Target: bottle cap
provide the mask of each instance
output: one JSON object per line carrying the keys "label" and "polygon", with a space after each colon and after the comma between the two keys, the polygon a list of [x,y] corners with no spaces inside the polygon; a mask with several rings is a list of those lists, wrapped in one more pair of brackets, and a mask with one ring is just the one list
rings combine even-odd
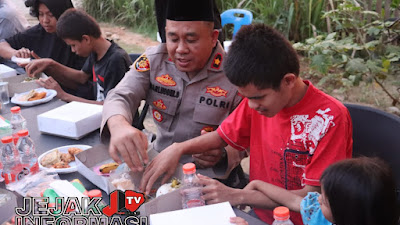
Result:
{"label": "bottle cap", "polygon": [[6,136],[2,138],[1,137],[1,142],[5,144],[7,143],[11,143],[13,141],[13,137],[11,136]]}
{"label": "bottle cap", "polygon": [[183,168],[183,173],[186,174],[192,174],[196,172],[196,167],[194,163],[187,163],[183,165],[182,170]]}
{"label": "bottle cap", "polygon": [[19,137],[28,136],[29,133],[28,130],[24,129],[17,132],[17,133]]}
{"label": "bottle cap", "polygon": [[102,194],[100,190],[98,189],[95,189],[91,190],[87,192],[87,196],[90,198],[97,197],[102,197]]}
{"label": "bottle cap", "polygon": [[290,218],[289,208],[288,210],[288,208],[283,206],[278,206],[280,207],[276,207],[273,211],[274,217],[276,220],[286,220]]}
{"label": "bottle cap", "polygon": [[20,107],[19,106],[15,106],[11,108],[11,112],[14,113],[18,113],[20,111]]}

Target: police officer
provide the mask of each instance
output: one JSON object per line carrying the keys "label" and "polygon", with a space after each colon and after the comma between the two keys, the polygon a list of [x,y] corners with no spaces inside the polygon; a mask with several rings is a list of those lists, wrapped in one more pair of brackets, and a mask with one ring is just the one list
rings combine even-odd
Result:
{"label": "police officer", "polygon": [[[215,130],[218,126],[241,101],[236,89],[228,80],[225,75],[222,66],[225,54],[223,49],[218,40],[219,31],[214,28],[213,0],[198,1],[176,0],[169,0],[167,10],[166,33],[167,42],[148,49],[133,64],[130,70],[116,87],[108,93],[104,104],[101,131],[102,140],[110,139],[109,152],[114,161],[121,163],[120,156],[133,171],[141,171],[143,167],[140,158],[146,163],[148,162],[147,151],[147,138],[142,132],[131,126],[134,114],[139,106],[141,100],[145,100],[150,106],[150,110],[157,128],[157,138],[152,147],[159,152],[176,142],[181,142],[198,136],[203,132]],[[180,159],[181,163],[195,160],[198,165],[205,167],[215,166],[227,152],[229,160],[236,159],[229,165],[236,166],[241,161],[231,154],[237,154],[237,151],[230,151],[229,147],[225,149],[216,149],[201,155],[192,156],[188,155],[184,156]]]}

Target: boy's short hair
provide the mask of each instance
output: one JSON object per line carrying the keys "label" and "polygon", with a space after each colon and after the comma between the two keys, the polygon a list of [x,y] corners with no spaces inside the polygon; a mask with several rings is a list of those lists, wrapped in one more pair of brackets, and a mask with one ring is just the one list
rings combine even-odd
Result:
{"label": "boy's short hair", "polygon": [[279,89],[281,81],[286,74],[291,73],[299,76],[299,62],[297,54],[289,41],[277,31],[263,24],[253,24],[251,25],[243,26],[235,36],[224,61],[224,70],[231,83],[237,86],[242,87],[252,84],[261,89],[270,88]]}
{"label": "boy's short hair", "polygon": [[63,13],[57,22],[57,35],[62,39],[69,39],[73,40],[82,41],[82,36],[85,35],[91,36],[98,39],[101,35],[101,31],[99,26],[95,19],[85,12],[81,10],[69,9]]}

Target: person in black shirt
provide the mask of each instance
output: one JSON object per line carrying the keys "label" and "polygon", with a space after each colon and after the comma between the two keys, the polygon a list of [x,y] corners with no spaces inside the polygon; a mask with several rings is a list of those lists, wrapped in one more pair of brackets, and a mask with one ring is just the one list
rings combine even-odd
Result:
{"label": "person in black shirt", "polygon": [[[63,12],[68,9],[73,7],[71,0],[28,0],[24,3],[31,8],[31,15],[37,17],[40,23],[31,28],[5,39],[0,41],[0,57],[1,57],[7,60],[11,59],[13,56],[23,58],[29,58],[33,57],[38,58],[49,58],[59,63],[75,69],[81,69],[86,59],[77,55],[72,52],[70,47],[60,38],[56,35],[56,25],[57,21]],[[62,83],[65,90],[72,94],[76,94],[83,97],[88,97],[87,88],[84,84],[73,86]],[[55,77],[62,76],[61,74],[55,74],[50,71],[45,71],[47,74]],[[77,86],[81,86],[80,90],[78,90]],[[25,66],[24,64],[20,64],[20,66]]]}
{"label": "person in black shirt", "polygon": [[[89,15],[81,10],[69,9],[60,17],[57,23],[57,35],[64,40],[67,44],[71,46],[72,51],[81,56],[88,57],[82,69],[78,70],[72,68],[68,68],[61,64],[49,59],[43,59],[39,66],[44,69],[49,68],[54,71],[59,71],[59,73],[63,73],[65,78],[72,77],[81,82],[86,81],[93,76],[93,86],[95,101],[78,97],[67,93],[63,91],[56,80],[51,77],[47,79],[41,79],[37,82],[45,88],[54,89],[57,91],[57,97],[67,102],[76,101],[99,104],[102,104],[109,90],[115,87],[123,77],[128,70],[132,62],[128,54],[115,43],[102,37],[100,28],[97,22]],[[38,67],[33,63],[25,68],[28,72],[35,74]]]}

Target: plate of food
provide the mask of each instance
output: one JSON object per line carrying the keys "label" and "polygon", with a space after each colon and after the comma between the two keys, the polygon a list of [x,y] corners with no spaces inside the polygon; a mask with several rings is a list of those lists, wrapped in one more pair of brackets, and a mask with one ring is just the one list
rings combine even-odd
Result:
{"label": "plate of food", "polygon": [[69,146],[64,146],[52,149],[42,154],[38,157],[39,167],[42,170],[49,169],[53,168],[57,173],[69,173],[77,171],[77,168],[75,160],[75,155],[92,147],[88,145],[67,145]]}
{"label": "plate of food", "polygon": [[18,105],[25,106],[32,106],[48,102],[54,98],[57,94],[58,93],[54,90],[42,88],[38,88],[27,92],[16,94],[11,98],[11,102]]}

